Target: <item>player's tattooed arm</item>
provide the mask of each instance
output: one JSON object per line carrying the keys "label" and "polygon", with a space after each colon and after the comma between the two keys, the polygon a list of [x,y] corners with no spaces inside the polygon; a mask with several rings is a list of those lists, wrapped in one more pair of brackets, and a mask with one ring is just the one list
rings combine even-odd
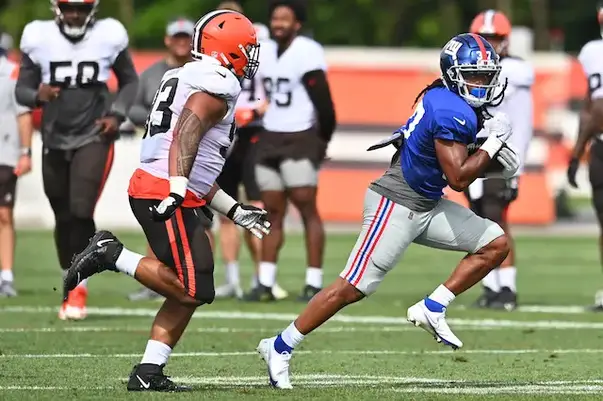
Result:
{"label": "player's tattooed arm", "polygon": [[206,133],[223,118],[227,111],[227,107],[226,103],[223,99],[204,92],[197,92],[189,97],[183,109],[174,129],[173,140],[170,147],[169,160],[169,170],[170,176],[180,176],[189,177],[191,171],[196,157],[200,142]]}
{"label": "player's tattooed arm", "polygon": [[486,151],[479,150],[470,156],[468,156],[467,146],[459,142],[439,139],[435,139],[435,145],[437,158],[450,187],[454,190],[460,192],[468,188],[473,181],[484,173],[490,162],[490,157]]}

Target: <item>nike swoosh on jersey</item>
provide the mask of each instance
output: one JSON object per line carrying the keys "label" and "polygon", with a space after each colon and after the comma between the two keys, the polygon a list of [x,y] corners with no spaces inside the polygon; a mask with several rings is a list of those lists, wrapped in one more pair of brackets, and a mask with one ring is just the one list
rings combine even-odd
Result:
{"label": "nike swoosh on jersey", "polygon": [[218,74],[224,78],[226,78],[226,75],[218,71],[216,71]]}
{"label": "nike swoosh on jersey", "polygon": [[461,120],[458,118],[457,117],[453,117],[459,124],[464,125],[465,125],[466,121],[465,119]]}

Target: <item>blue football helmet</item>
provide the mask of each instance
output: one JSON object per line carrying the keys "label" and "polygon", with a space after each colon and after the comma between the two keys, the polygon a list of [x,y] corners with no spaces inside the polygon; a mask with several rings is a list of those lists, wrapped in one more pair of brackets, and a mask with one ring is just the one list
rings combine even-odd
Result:
{"label": "blue football helmet", "polygon": [[487,40],[476,34],[466,33],[455,36],[443,48],[440,55],[440,66],[443,81],[447,88],[460,96],[471,106],[475,108],[487,105],[493,101],[500,92],[501,85],[499,79],[501,68],[499,56]]}

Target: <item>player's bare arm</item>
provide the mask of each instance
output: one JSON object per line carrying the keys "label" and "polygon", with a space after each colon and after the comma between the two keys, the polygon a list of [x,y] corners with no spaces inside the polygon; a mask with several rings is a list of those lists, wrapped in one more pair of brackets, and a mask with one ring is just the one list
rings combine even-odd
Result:
{"label": "player's bare arm", "polygon": [[227,106],[224,100],[216,96],[203,92],[198,92],[189,97],[177,122],[174,132],[174,139],[170,147],[169,162],[170,176],[175,176],[188,177],[192,169],[199,145],[203,137],[211,127],[212,127],[224,117],[227,111]]}
{"label": "player's bare arm", "polygon": [[590,92],[586,95],[579,117],[579,129],[577,138],[572,153],[567,173],[569,182],[573,187],[577,188],[576,175],[579,165],[580,158],[583,156],[586,146],[592,137],[602,130],[603,126],[603,99],[596,99],[592,100]]}
{"label": "player's bare arm", "polygon": [[31,155],[32,139],[34,130],[32,114],[30,111],[19,115],[17,119],[19,134],[20,137],[21,153],[18,163],[15,169],[15,174],[19,176],[29,173],[31,170]]}
{"label": "player's bare arm", "polygon": [[479,150],[470,156],[468,154],[467,146],[459,142],[439,139],[435,139],[435,146],[437,158],[451,188],[456,191],[461,192],[467,188],[478,177],[483,174],[491,160],[489,154],[483,150]]}

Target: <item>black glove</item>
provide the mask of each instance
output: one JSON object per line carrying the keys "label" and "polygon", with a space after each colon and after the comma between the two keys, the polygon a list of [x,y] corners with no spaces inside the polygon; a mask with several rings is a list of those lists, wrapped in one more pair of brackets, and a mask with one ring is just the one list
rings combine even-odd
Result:
{"label": "black glove", "polygon": [[574,157],[570,160],[570,161],[567,172],[567,176],[569,184],[574,188],[578,188],[578,186],[576,182],[576,174],[579,167],[579,159]]}
{"label": "black glove", "polygon": [[163,222],[169,220],[173,214],[174,214],[178,207],[180,207],[184,201],[183,197],[175,193],[171,193],[156,206],[151,207],[151,212],[153,220],[157,222]]}

